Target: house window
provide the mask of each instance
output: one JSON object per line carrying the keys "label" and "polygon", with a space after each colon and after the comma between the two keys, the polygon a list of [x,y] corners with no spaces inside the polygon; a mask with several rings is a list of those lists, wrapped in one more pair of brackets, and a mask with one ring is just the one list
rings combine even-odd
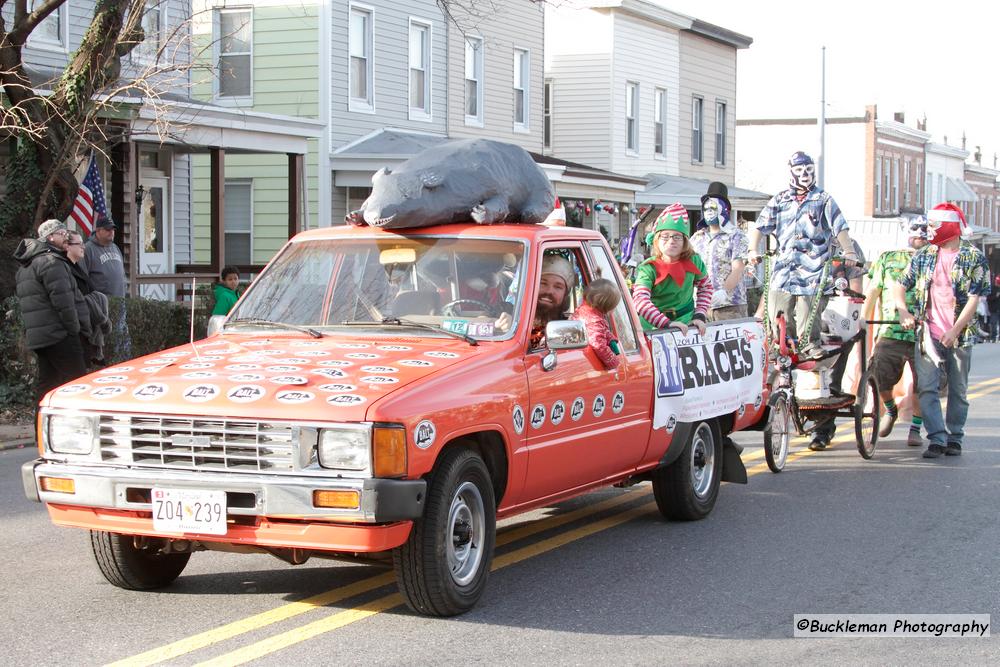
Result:
{"label": "house window", "polygon": [[372,88],[373,68],[372,58],[373,30],[372,12],[370,10],[352,6],[350,10],[349,41],[350,61],[349,106],[351,111],[374,111]]}
{"label": "house window", "polygon": [[666,157],[665,133],[666,117],[666,91],[662,89],[656,89],[654,95],[654,152],[657,157]]}
{"label": "house window", "polygon": [[630,153],[636,153],[638,150],[638,135],[637,137],[638,125],[637,120],[639,87],[637,83],[629,82],[626,85],[626,150]]}
{"label": "house window", "polygon": [[226,179],[224,189],[225,204],[224,221],[224,241],[225,263],[230,264],[243,265],[252,264],[253,248],[252,224],[253,220],[252,193],[252,181],[247,179]]}
{"label": "house window", "polygon": [[883,194],[882,209],[887,211],[890,209],[891,197],[891,168],[890,159],[887,157],[883,159]]}
{"label": "house window", "polygon": [[484,74],[483,39],[479,37],[467,37],[465,47],[465,123],[482,125],[483,121],[483,82]]}
{"label": "house window", "polygon": [[544,117],[543,140],[543,147],[550,150],[552,146],[552,102],[553,86],[552,82],[547,80],[544,84]]}
{"label": "house window", "polygon": [[703,162],[703,98],[695,96],[692,103],[692,162]]}
{"label": "house window", "polygon": [[[35,28],[29,36],[30,46],[52,49],[67,50],[68,36],[67,18],[70,1],[68,0],[53,11],[41,22]],[[28,10],[33,11],[41,5],[44,0],[29,0]]]}
{"label": "house window", "polygon": [[513,70],[513,95],[514,123],[515,129],[525,130],[528,128],[529,110],[530,68],[530,59],[528,51],[520,49],[514,49]]}
{"label": "house window", "polygon": [[429,25],[411,21],[409,33],[409,110],[411,118],[415,116],[429,119],[431,114],[430,99],[430,53],[431,29]]}
{"label": "house window", "polygon": [[219,9],[215,23],[218,29],[215,41],[218,45],[218,70],[219,74],[217,96],[221,98],[251,97],[252,93],[252,11],[248,9]]}
{"label": "house window", "polygon": [[891,199],[892,207],[892,212],[899,212],[899,159],[892,159],[892,195]]}
{"label": "house window", "polygon": [[726,127],[727,123],[726,112],[726,103],[717,101],[716,106],[715,150],[715,166],[724,166],[726,163]]}
{"label": "house window", "polygon": [[903,176],[904,198],[904,205],[909,207],[911,199],[910,179],[911,177],[911,164],[910,160],[905,160],[904,163]]}
{"label": "house window", "polygon": [[915,181],[915,187],[914,192],[915,196],[914,201],[918,206],[922,206],[922,187],[921,187],[923,172],[923,163],[917,162],[916,166]]}
{"label": "house window", "polygon": [[882,207],[882,162],[880,158],[876,158],[875,163],[874,196],[874,212],[877,213],[881,211]]}

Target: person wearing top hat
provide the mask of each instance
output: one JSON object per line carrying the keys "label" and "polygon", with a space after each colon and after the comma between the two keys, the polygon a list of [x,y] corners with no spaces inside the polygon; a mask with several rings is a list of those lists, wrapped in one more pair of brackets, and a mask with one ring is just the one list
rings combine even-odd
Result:
{"label": "person wearing top hat", "polygon": [[689,221],[687,212],[679,202],[669,206],[659,215],[647,240],[651,248],[651,257],[637,267],[633,291],[633,300],[645,331],[672,326],[680,329],[683,335],[687,334],[689,324],[697,329],[698,333],[704,335],[712,294],[712,286],[704,263],[691,246],[689,235]]}
{"label": "person wearing top hat", "polygon": [[702,219],[707,225],[691,236],[691,244],[705,264],[713,289],[711,306],[708,312],[709,321],[719,321],[747,317],[747,290],[744,278],[748,248],[748,236],[732,221],[732,207],[728,197],[728,188],[724,182],[712,182],[701,199],[702,209]]}

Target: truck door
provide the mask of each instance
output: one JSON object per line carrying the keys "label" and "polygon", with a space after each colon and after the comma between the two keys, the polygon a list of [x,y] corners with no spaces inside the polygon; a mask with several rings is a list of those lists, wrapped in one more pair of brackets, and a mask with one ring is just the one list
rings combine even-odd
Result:
{"label": "truck door", "polygon": [[[634,392],[629,392],[630,364],[626,355],[617,371],[606,369],[590,348],[558,351],[556,368],[549,371],[542,370],[542,360],[547,351],[544,347],[534,347],[529,341],[525,354],[530,403],[523,407],[529,459],[524,501],[536,500],[599,481],[633,469],[643,454],[648,438],[648,426],[641,422],[647,418],[648,404],[640,405]],[[574,266],[575,278],[568,300],[566,318],[579,306],[583,284],[607,272],[594,264],[583,244],[566,242],[542,245],[542,254],[559,254]],[[540,256],[533,279],[536,291],[542,277]],[[636,347],[634,331],[629,347]]]}

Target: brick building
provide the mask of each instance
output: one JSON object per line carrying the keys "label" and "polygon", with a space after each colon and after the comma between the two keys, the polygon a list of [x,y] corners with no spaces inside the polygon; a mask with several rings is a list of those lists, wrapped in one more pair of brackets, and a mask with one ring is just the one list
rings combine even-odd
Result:
{"label": "brick building", "polygon": [[924,213],[925,147],[931,135],[922,129],[906,126],[903,113],[895,113],[893,120],[878,119],[876,106],[866,107],[866,145],[865,158],[866,166],[864,214],[869,217],[897,216],[904,213]]}

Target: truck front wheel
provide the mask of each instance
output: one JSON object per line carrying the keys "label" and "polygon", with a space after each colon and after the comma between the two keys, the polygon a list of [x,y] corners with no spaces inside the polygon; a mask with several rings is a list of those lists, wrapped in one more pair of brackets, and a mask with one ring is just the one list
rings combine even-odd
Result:
{"label": "truck front wheel", "polygon": [[487,583],[495,542],[495,501],[490,475],[481,457],[468,449],[452,449],[444,454],[431,479],[423,518],[415,522],[408,541],[393,552],[393,560],[398,585],[409,607],[418,613],[436,616],[452,616],[466,612],[474,606],[481,596]]}
{"label": "truck front wheel", "polygon": [[657,506],[662,515],[669,519],[690,521],[702,519],[711,512],[718,496],[721,481],[722,463],[722,439],[717,426],[714,422],[708,421],[693,425],[683,452],[672,464],[656,470],[653,476],[652,485]]}
{"label": "truck front wheel", "polygon": [[90,531],[92,550],[99,569],[108,582],[120,588],[131,590],[152,590],[167,586],[179,576],[189,561],[190,553],[175,553],[163,554],[153,547],[136,547],[136,537],[102,531]]}

